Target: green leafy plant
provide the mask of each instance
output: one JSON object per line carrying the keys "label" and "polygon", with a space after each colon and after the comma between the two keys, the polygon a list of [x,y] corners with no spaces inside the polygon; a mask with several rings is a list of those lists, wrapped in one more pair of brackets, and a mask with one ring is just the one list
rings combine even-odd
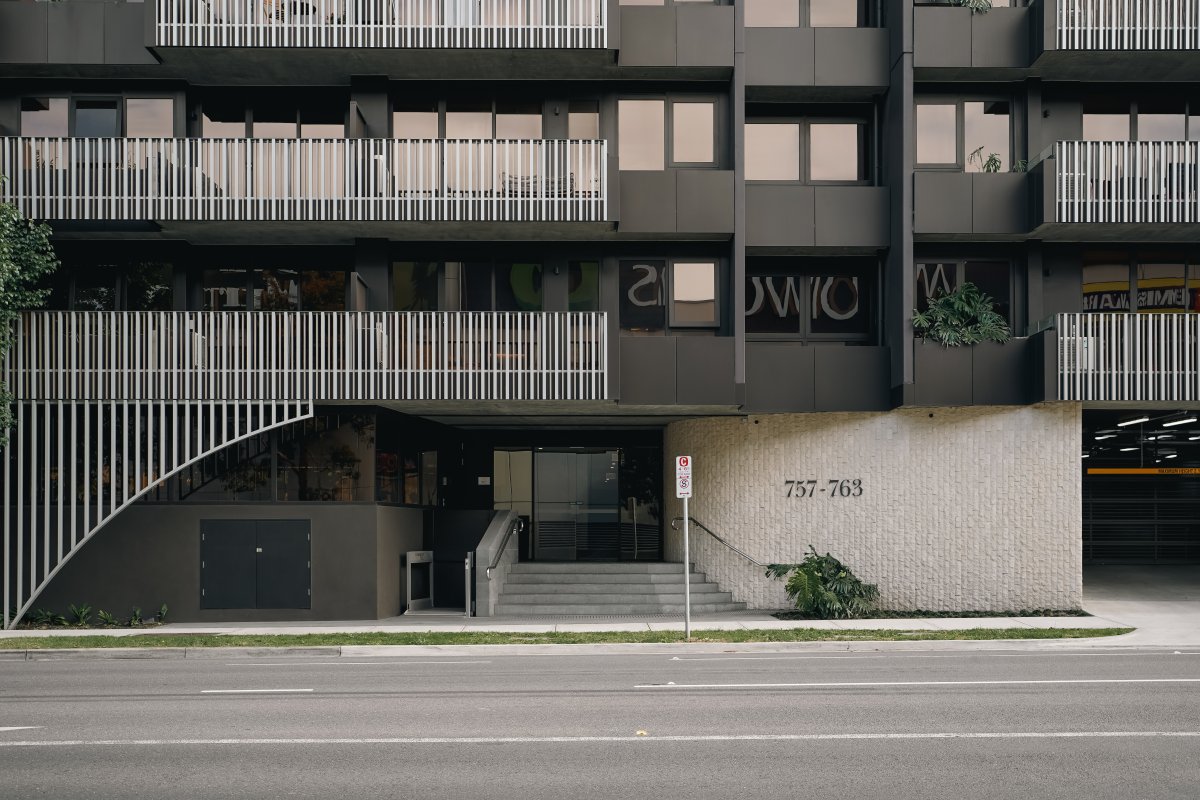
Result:
{"label": "green leafy plant", "polygon": [[985,160],[983,156],[984,146],[981,146],[968,155],[968,162],[978,164],[981,172],[988,173],[999,173],[1002,166],[1002,162],[998,153],[990,153]]}
{"label": "green leafy plant", "polygon": [[117,627],[120,625],[120,621],[113,615],[111,613],[104,610],[99,610],[97,613],[97,618],[100,624],[109,627]]}
{"label": "green leafy plant", "polygon": [[89,604],[84,603],[77,606],[73,604],[69,605],[68,610],[74,624],[80,626],[87,626],[91,620],[92,608]]}
{"label": "green leafy plant", "polygon": [[67,624],[66,619],[60,615],[44,608],[40,608],[34,610],[29,617],[30,624],[37,626],[58,626]]}
{"label": "green leafy plant", "polygon": [[986,341],[1002,343],[1011,340],[1011,332],[1007,322],[996,310],[992,299],[971,282],[964,282],[951,292],[936,294],[931,298],[925,311],[914,310],[912,319],[915,332],[924,339],[930,339],[948,347],[977,344]]}
{"label": "green leafy plant", "polygon": [[1014,163],[1010,171],[1014,173],[1027,173],[1029,164],[1027,159],[1020,159]]}
{"label": "green leafy plant", "polygon": [[131,611],[131,615],[129,619],[129,627],[136,627],[142,625],[143,623],[142,611],[140,607],[134,606]]}
{"label": "green leafy plant", "polygon": [[823,619],[846,619],[860,617],[871,612],[875,607],[879,594],[876,585],[863,583],[848,567],[828,553],[820,556],[810,544],[808,554],[800,564],[771,564],[767,568],[765,575],[778,579],[786,578],[785,590],[799,612],[807,616]]}
{"label": "green leafy plant", "polygon": [[168,612],[169,610],[167,605],[165,602],[161,604],[157,614],[157,621],[160,623],[165,623],[167,619]]}
{"label": "green leafy plant", "polygon": [[970,9],[974,13],[985,13],[992,8],[992,0],[951,0],[956,5]]}

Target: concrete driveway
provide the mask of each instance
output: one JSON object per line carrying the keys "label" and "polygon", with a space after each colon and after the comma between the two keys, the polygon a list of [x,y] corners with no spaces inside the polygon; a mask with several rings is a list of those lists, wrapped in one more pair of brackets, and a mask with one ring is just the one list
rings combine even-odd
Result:
{"label": "concrete driveway", "polygon": [[1176,566],[1150,566],[1107,565],[1084,567],[1083,608],[1090,613],[1137,627],[1137,632],[1121,638],[1121,643],[1141,646],[1200,647],[1200,565]]}

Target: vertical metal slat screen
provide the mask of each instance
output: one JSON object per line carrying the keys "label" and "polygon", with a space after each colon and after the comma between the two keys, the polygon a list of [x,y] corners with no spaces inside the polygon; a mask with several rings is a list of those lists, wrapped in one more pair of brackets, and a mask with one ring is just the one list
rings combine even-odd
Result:
{"label": "vertical metal slat screen", "polygon": [[1194,0],[1058,0],[1057,19],[1057,45],[1061,50],[1200,50],[1200,8]]}
{"label": "vertical metal slat screen", "polygon": [[1188,313],[1077,313],[1058,315],[1056,321],[1058,333],[1058,398],[1070,401],[1164,403],[1194,403],[1200,401],[1200,314]]}

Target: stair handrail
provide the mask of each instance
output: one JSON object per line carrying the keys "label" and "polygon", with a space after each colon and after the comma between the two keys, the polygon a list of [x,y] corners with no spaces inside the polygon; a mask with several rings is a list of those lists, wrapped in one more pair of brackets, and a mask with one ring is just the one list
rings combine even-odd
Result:
{"label": "stair handrail", "polygon": [[509,541],[514,532],[518,532],[523,530],[525,524],[523,518],[517,517],[513,521],[509,526],[500,544],[492,561],[485,571],[485,575],[489,581],[492,577],[492,572],[499,564],[504,554]]}
{"label": "stair handrail", "polygon": [[[758,561],[727,541],[695,518],[689,515],[690,522],[705,532],[715,540],[751,563],[761,568],[766,569],[768,565]],[[673,518],[670,524],[673,530],[679,530],[678,523],[682,522],[684,518],[681,516]]]}

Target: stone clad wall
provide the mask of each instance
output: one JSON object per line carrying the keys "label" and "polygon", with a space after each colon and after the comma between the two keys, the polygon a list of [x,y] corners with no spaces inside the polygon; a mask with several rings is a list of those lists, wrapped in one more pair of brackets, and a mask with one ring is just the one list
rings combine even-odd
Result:
{"label": "stone clad wall", "polygon": [[[682,501],[674,499],[674,456],[692,455],[695,491],[689,513],[758,560],[766,563],[799,561],[810,544],[843,560],[858,576],[879,586],[883,608],[898,610],[976,610],[1075,609],[1081,604],[1081,406],[1061,403],[1036,406],[904,409],[885,413],[787,414],[689,420],[669,425],[665,443],[667,520],[682,515]],[[726,591],[755,608],[780,608],[789,604],[781,586],[703,533],[692,532],[692,560]],[[830,479],[861,479],[861,497],[830,497]],[[817,480],[814,498],[788,497],[787,480]],[[681,536],[667,527],[666,558],[682,560]]]}

